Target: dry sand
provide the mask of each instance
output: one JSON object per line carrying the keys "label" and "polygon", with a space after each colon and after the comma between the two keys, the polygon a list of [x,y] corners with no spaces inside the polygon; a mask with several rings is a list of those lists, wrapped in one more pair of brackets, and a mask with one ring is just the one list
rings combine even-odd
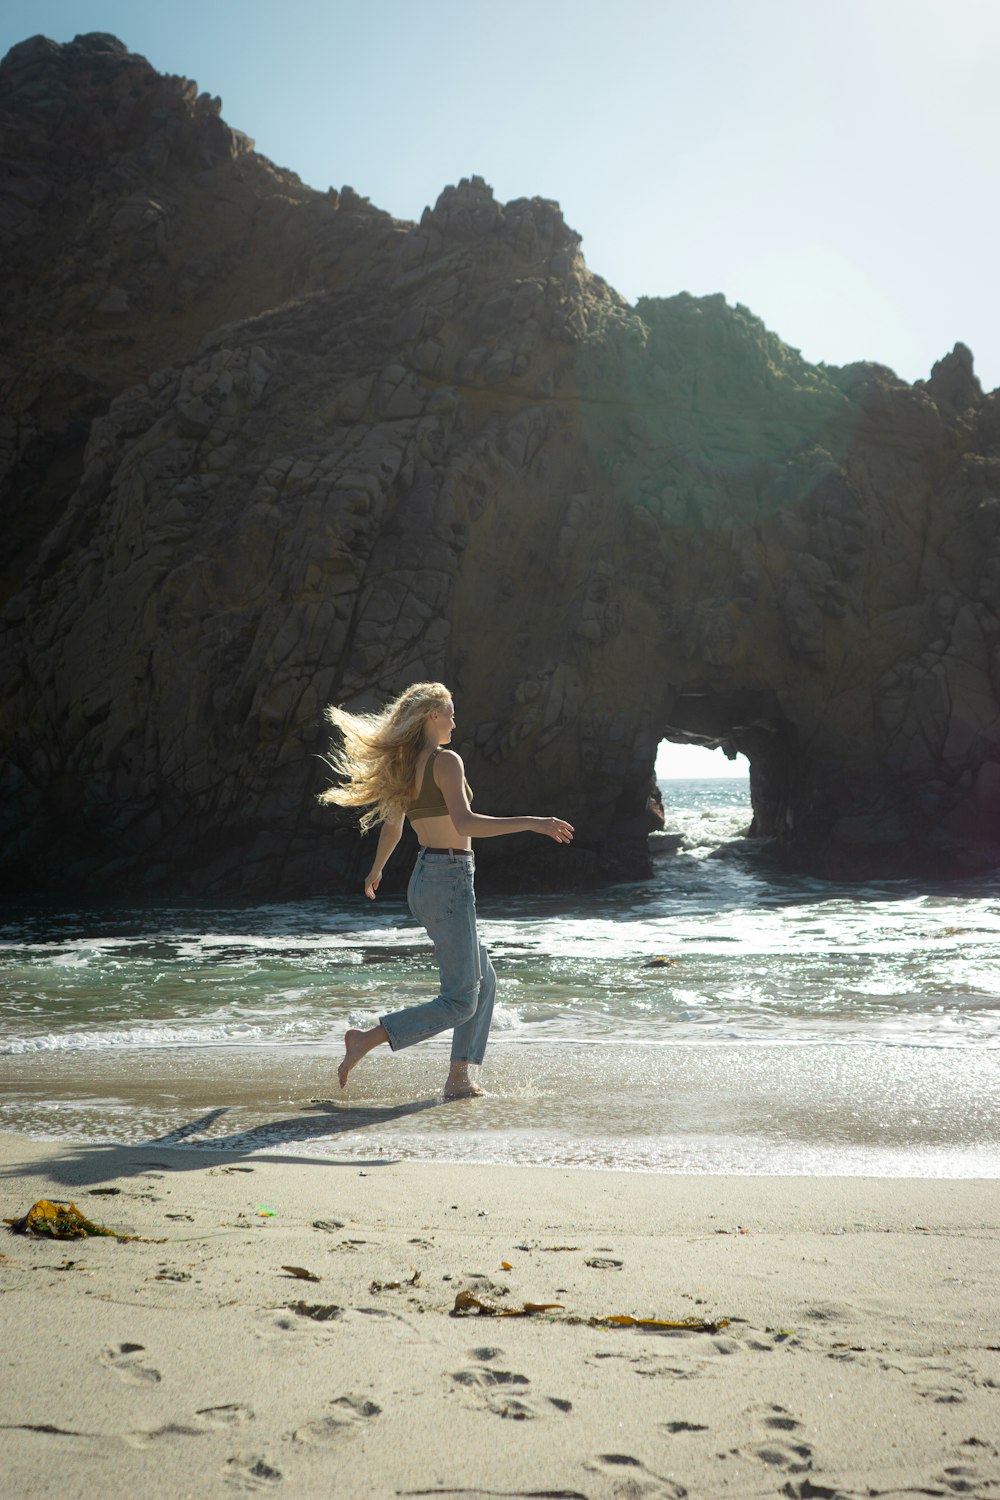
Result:
{"label": "dry sand", "polygon": [[[1000,1185],[996,1181],[722,1178],[284,1158],[33,1141],[1,1136],[3,1215],[19,1215],[40,1197],[68,1199],[104,1225],[165,1242],[46,1241],[3,1233],[0,1269],[4,1317],[0,1474],[11,1497],[215,1497],[244,1493],[304,1497],[462,1496],[621,1497],[1000,1496]],[[558,1301],[564,1310],[524,1317],[451,1316],[457,1294],[468,1287],[506,1306]],[[730,1323],[713,1333],[602,1326],[592,1321],[612,1314]],[[302,1267],[321,1279],[299,1280],[285,1266]]]}

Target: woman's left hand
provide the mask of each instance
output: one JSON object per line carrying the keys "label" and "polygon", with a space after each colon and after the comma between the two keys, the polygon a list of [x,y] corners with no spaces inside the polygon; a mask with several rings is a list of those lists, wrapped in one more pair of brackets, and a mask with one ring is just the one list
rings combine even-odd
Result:
{"label": "woman's left hand", "polygon": [[373,869],[366,878],[364,886],[366,896],[374,901],[381,878],[381,871]]}
{"label": "woman's left hand", "polygon": [[554,816],[537,818],[538,832],[543,834],[560,843],[567,843],[571,842],[575,831],[572,825]]}

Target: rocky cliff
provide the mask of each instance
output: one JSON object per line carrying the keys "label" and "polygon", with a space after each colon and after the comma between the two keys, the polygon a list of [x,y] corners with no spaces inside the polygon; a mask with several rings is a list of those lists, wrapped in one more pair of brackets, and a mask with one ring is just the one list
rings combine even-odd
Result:
{"label": "rocky cliff", "polygon": [[579,827],[572,852],[527,839],[482,845],[486,882],[578,884],[647,870],[646,834],[661,819],[651,775],[660,738],[718,744],[751,758],[754,826],[791,866],[830,876],[965,874],[1000,861],[1000,396],[984,396],[962,345],[912,387],[881,366],[811,367],[741,306],[683,295],[629,305],[588,268],[556,204],[532,198],[501,205],[477,177],[447,189],[417,225],[396,222],[348,189],[318,194],[260,157],[190,82],[160,76],[111,37],[88,35],[63,48],[36,37],[0,64],[0,208],[4,309],[0,467],[6,547],[0,602],[1,877],[8,885],[272,896],[327,892],[355,879],[364,857],[349,822],[314,803],[323,779],[323,703],[374,704],[417,677],[448,681],[459,705],[459,744],[480,806],[493,812],[558,811]]}

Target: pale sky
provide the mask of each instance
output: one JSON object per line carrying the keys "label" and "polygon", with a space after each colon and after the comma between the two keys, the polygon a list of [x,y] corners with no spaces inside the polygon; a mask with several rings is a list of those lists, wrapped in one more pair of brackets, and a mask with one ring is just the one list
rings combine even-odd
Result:
{"label": "pale sky", "polygon": [[542,0],[170,0],[0,0],[0,52],[38,32],[62,43],[87,30],[112,32],[161,72],[182,73],[222,100],[224,119],[256,140],[257,149],[319,190],[348,184],[399,219],[416,219],[446,185],[479,173],[502,201],[532,194],[559,200],[568,223],[582,235],[586,263],[626,296],[716,293],[747,306],[812,362],[878,361],[913,382],[960,339],[971,348],[985,389],[1000,387],[1000,305],[996,292],[1000,213],[1000,0]]}
{"label": "pale sky", "polygon": [[721,750],[711,751],[694,745],[679,745],[663,742],[659,748],[655,768],[657,778],[661,780],[680,778],[698,779],[703,778],[747,778],[749,774],[749,762],[745,756],[739,754],[734,761],[729,761]]}

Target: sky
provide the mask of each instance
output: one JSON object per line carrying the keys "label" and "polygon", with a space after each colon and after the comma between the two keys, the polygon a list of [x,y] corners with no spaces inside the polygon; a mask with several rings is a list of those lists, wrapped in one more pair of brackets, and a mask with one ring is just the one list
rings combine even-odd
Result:
{"label": "sky", "polygon": [[63,43],[82,31],[110,31],[163,72],[184,74],[222,101],[224,119],[253,138],[259,151],[319,190],[348,184],[399,219],[416,219],[446,185],[479,173],[502,201],[533,195],[558,200],[568,223],[582,235],[586,263],[627,297],[717,293],[747,306],[811,362],[878,361],[908,381],[922,379],[957,340],[970,346],[984,388],[1000,387],[1000,304],[996,295],[1000,209],[1000,0],[502,0],[170,0],[0,0],[0,52],[38,32]]}
{"label": "sky", "polygon": [[659,780],[708,778],[715,779],[746,779],[750,773],[749,762],[745,756],[738,754],[734,761],[729,761],[721,749],[713,751],[695,745],[678,745],[663,741],[659,749],[654,770]]}

